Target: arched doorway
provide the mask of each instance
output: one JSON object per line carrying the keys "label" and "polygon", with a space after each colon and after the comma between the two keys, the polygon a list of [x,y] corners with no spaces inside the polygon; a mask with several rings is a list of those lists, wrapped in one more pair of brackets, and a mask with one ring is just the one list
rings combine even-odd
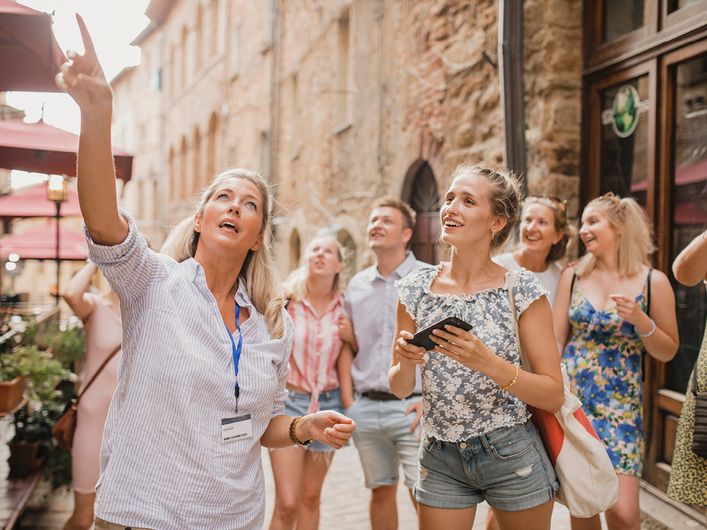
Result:
{"label": "arched doorway", "polygon": [[299,266],[301,258],[301,240],[297,229],[294,229],[290,235],[289,246],[289,270],[290,272]]}
{"label": "arched doorway", "polygon": [[345,229],[341,228],[336,231],[336,237],[338,241],[342,246],[344,250],[344,266],[341,275],[343,285],[347,285],[349,280],[356,272],[357,255],[356,254],[356,245],[354,240],[350,233]]}
{"label": "arched doorway", "polygon": [[403,189],[402,198],[417,212],[416,224],[414,229],[411,247],[418,260],[433,264],[438,264],[440,257],[437,245],[440,233],[440,223],[439,219],[440,201],[436,180],[432,169],[426,161],[418,160],[409,168]]}

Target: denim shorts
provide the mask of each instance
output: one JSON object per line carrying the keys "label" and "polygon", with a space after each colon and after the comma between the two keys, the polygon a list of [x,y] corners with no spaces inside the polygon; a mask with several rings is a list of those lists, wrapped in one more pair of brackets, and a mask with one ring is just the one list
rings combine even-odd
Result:
{"label": "denim shorts", "polygon": [[[310,402],[310,394],[288,390],[288,396],[285,405],[285,414],[293,417],[308,414]],[[319,393],[319,410],[333,410],[343,414],[343,406],[341,402],[339,388]],[[325,452],[334,451],[334,448],[319,441],[312,441],[309,445],[305,447],[307,450],[314,451]]]}
{"label": "denim shorts", "polygon": [[529,421],[524,424],[496,429],[484,435],[457,442],[447,442],[426,436],[420,448],[420,475],[413,492],[417,501],[430,507],[453,509],[468,508],[485,500],[491,506],[499,510],[513,512],[529,509],[543,504],[554,497],[559,487],[554,470],[545,451],[542,441],[534,425]]}
{"label": "denim shorts", "polygon": [[399,479],[399,468],[402,467],[406,486],[411,490],[418,478],[418,453],[420,445],[420,425],[412,433],[409,428],[416,414],[405,412],[411,404],[421,400],[419,396],[401,400],[379,401],[360,396],[351,407],[344,412],[356,422],[356,429],[352,435],[363,468],[366,488],[373,489],[380,486],[397,484]]}

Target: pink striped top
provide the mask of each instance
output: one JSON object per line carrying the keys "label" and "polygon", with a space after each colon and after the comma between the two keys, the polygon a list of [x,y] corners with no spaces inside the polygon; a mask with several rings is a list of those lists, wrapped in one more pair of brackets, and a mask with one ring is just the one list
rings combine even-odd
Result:
{"label": "pink striped top", "polygon": [[342,345],[338,330],[338,319],[344,315],[343,298],[339,292],[329,305],[323,315],[319,316],[307,300],[293,301],[288,305],[288,312],[295,324],[293,347],[290,359],[290,372],[287,383],[301,388],[311,393],[310,411],[314,412],[319,409],[318,401],[319,393],[340,387],[336,364]]}

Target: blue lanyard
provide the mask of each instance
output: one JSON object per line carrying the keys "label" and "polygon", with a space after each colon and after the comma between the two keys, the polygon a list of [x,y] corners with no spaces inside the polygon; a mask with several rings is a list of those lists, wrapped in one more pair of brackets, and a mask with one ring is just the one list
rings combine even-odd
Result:
{"label": "blue lanyard", "polygon": [[230,331],[226,325],[226,327],[232,346],[232,352],[234,364],[235,384],[234,395],[236,399],[236,411],[237,409],[237,403],[240,393],[240,389],[238,379],[239,364],[243,341],[239,321],[240,308],[237,302],[236,304],[235,309],[235,322],[239,335],[238,345],[237,346]]}

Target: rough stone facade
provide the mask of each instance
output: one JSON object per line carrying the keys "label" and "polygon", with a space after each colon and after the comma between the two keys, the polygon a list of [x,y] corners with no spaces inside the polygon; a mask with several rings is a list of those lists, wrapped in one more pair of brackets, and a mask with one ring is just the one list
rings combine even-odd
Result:
{"label": "rough stone facade", "polygon": [[[368,0],[331,2],[307,1],[281,4],[279,32],[283,51],[278,57],[278,89],[281,95],[276,113],[281,135],[275,151],[283,214],[279,240],[281,252],[289,247],[289,258],[280,261],[291,265],[297,252],[291,241],[307,241],[323,226],[346,231],[342,240],[350,236],[358,250],[358,267],[368,262],[364,233],[368,209],[375,198],[385,194],[407,198],[416,165],[425,160],[432,170],[440,193],[444,189],[448,175],[461,161],[502,167],[504,160],[503,128],[498,71],[498,3],[492,0],[465,1],[455,0],[422,1]],[[579,177],[581,66],[581,2],[527,0],[524,8],[524,71],[529,192],[565,196],[576,212]],[[347,19],[350,38],[347,121],[336,121],[342,85],[338,68],[341,61],[341,28]]]}
{"label": "rough stone facade", "polygon": [[[275,185],[280,208],[276,228],[276,253],[283,273],[295,265],[305,244],[321,228],[333,229],[354,253],[350,271],[370,262],[364,233],[369,206],[383,194],[409,199],[420,188],[420,170],[426,167],[440,194],[452,169],[461,162],[504,165],[504,134],[498,72],[498,2],[494,0],[297,0],[204,0],[151,3],[171,5],[165,18],[139,39],[146,60],[114,82],[116,97],[116,131],[133,139],[122,144],[136,153],[134,178],[125,189],[125,202],[159,244],[168,227],[190,212],[196,193],[216,170],[236,165],[260,169]],[[565,195],[576,210],[579,185],[581,82],[581,0],[526,0],[524,16],[524,85],[529,192]],[[150,91],[150,80],[161,67],[162,90]]]}
{"label": "rough stone facade", "polygon": [[527,0],[525,4],[524,21],[524,66],[525,110],[528,169],[528,188],[531,193],[554,195],[566,198],[571,215],[578,215],[579,202],[580,146],[582,71],[582,2],[578,0]]}

